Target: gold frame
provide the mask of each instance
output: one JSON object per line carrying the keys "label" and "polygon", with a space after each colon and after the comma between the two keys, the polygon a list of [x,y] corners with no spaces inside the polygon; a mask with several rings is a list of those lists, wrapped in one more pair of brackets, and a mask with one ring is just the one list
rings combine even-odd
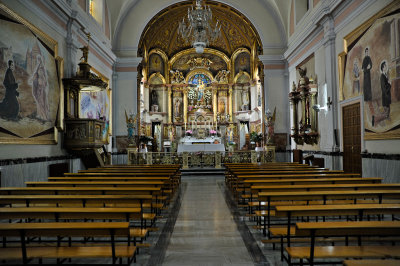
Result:
{"label": "gold frame", "polygon": [[31,31],[42,41],[54,52],[54,59],[58,70],[57,77],[58,75],[59,95],[59,100],[57,122],[53,129],[54,131],[52,137],[48,139],[40,139],[30,138],[24,139],[18,138],[4,137],[0,137],[0,144],[24,144],[47,145],[54,145],[58,143],[58,130],[64,130],[64,89],[62,80],[63,76],[63,58],[58,56],[58,42],[41,30],[2,3],[0,3],[0,10],[7,14],[10,18],[20,23]]}
{"label": "gold frame", "polygon": [[[160,55],[164,62],[164,71],[165,75],[164,79],[167,80],[169,80],[168,63],[168,58],[164,51],[160,50],[162,49],[155,48],[151,50],[150,50],[148,54],[146,56],[146,62],[148,62],[146,66],[146,73],[149,73],[150,64],[149,63],[147,60],[149,59],[152,54],[156,54]],[[161,73],[160,74],[162,77]],[[155,74],[154,72],[153,74]],[[150,78],[149,79],[150,81]]]}
{"label": "gold frame", "polygon": [[[340,92],[339,99],[341,101],[343,101],[344,80],[345,70],[345,63],[348,52],[348,47],[354,44],[355,41],[362,36],[367,29],[374,24],[376,20],[395,10],[400,8],[400,2],[394,1],[387,6],[378,12],[343,38],[343,50],[338,56],[339,87]],[[365,124],[363,130],[364,136],[364,140],[373,140],[396,139],[400,139],[400,130],[394,130],[394,132],[374,133],[365,132]]]}
{"label": "gold frame", "polygon": [[185,82],[189,85],[189,79],[195,75],[198,74],[203,74],[209,77],[210,77],[211,83],[215,82],[214,81],[214,77],[210,71],[206,69],[200,68],[199,69],[195,69],[190,71],[186,76]]}

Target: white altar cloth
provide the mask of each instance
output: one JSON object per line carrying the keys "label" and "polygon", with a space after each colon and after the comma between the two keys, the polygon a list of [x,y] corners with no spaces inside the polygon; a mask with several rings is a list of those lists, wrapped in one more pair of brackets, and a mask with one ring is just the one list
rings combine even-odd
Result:
{"label": "white altar cloth", "polygon": [[199,143],[210,144],[214,144],[215,139],[216,140],[220,143],[221,143],[221,139],[218,137],[213,137],[215,138],[210,137],[199,139],[194,137],[190,137],[186,136],[180,140],[181,143],[185,145],[189,145],[193,143]]}
{"label": "white altar cloth", "polygon": [[225,146],[222,144],[184,144],[180,143],[179,145],[178,143],[178,148],[177,152],[179,153],[186,152],[211,152],[209,153],[219,151],[224,155],[225,150]]}

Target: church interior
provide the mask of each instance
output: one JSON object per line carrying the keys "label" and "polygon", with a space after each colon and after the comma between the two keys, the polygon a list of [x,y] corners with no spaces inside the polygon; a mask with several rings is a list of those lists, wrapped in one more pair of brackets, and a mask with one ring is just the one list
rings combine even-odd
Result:
{"label": "church interior", "polygon": [[50,0],[0,0],[0,234],[4,240],[0,255],[1,264],[62,264],[205,265],[400,265],[400,0]]}

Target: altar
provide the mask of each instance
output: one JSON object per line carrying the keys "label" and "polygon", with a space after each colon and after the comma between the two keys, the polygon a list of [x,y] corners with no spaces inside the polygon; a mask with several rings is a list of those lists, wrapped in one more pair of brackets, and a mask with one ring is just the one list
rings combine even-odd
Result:
{"label": "altar", "polygon": [[217,137],[213,138],[214,137],[201,138],[201,139],[193,137],[186,136],[180,140],[177,151],[178,153],[187,152],[193,153],[194,152],[211,152],[209,153],[220,151],[223,155],[225,151],[225,147],[224,144],[221,144],[221,139]]}

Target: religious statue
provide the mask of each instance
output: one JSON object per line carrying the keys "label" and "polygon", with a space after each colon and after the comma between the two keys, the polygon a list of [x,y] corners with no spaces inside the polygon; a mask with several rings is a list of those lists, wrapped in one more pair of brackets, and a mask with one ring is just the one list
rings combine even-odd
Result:
{"label": "religious statue", "polygon": [[275,106],[274,111],[272,115],[269,109],[266,113],[266,125],[268,129],[267,132],[267,144],[273,144],[274,142],[273,138],[274,136],[274,127],[276,115],[276,108]]}
{"label": "religious statue", "polygon": [[135,116],[132,114],[128,116],[126,111],[125,109],[125,114],[127,126],[128,134],[128,140],[129,144],[133,144],[134,142],[134,135],[136,127],[137,116],[133,117]]}
{"label": "religious statue", "polygon": [[200,80],[198,85],[197,88],[197,99],[198,103],[202,102],[203,101],[203,97],[205,88],[205,85],[202,80]]}
{"label": "religious statue", "polygon": [[242,105],[242,111],[248,111],[249,109],[249,94],[247,90],[244,90],[242,93],[243,104]]}
{"label": "religious statue", "polygon": [[158,95],[156,90],[152,90],[151,93],[151,105],[152,111],[157,112],[158,112]]}
{"label": "religious statue", "polygon": [[171,75],[171,82],[172,84],[177,83],[184,83],[185,81],[185,77],[184,79],[183,73],[178,70],[172,70],[170,71]]}
{"label": "religious statue", "polygon": [[176,117],[180,117],[181,111],[181,101],[180,99],[176,99],[175,101],[174,108],[174,116]]}
{"label": "religious statue", "polygon": [[219,71],[215,77],[215,80],[219,83],[228,83],[229,78],[228,75],[231,72],[226,70],[222,70],[220,71]]}
{"label": "religious statue", "polygon": [[82,52],[82,57],[79,59],[83,62],[86,63],[88,62],[89,46],[84,46],[80,48],[79,48]]}
{"label": "religious statue", "polygon": [[201,57],[197,57],[199,58],[192,58],[189,60],[188,60],[186,64],[189,65],[191,70],[195,68],[204,68],[209,69],[211,64],[213,63],[210,59]]}

